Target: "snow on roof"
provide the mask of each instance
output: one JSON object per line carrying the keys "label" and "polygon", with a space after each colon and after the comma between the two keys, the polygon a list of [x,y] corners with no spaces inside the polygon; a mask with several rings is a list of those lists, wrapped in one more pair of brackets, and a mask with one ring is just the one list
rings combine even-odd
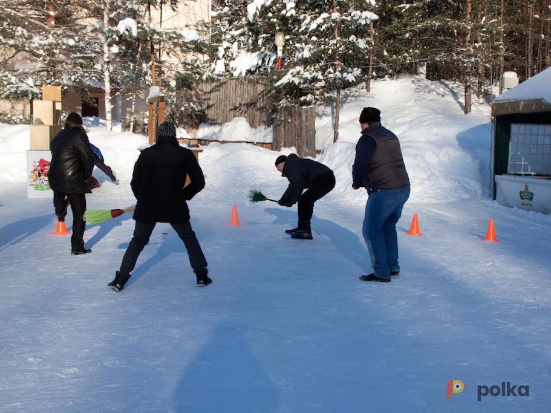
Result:
{"label": "snow on roof", "polygon": [[547,68],[547,69],[528,79],[522,83],[497,97],[494,101],[495,103],[502,102],[524,100],[530,100],[539,99],[543,100],[549,104],[551,104],[551,68]]}

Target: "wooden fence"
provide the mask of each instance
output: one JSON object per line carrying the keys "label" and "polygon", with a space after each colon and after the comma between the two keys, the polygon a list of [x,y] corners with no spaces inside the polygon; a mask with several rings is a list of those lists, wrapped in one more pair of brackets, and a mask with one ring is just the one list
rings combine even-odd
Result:
{"label": "wooden fence", "polygon": [[265,86],[241,80],[228,79],[215,82],[205,82],[200,85],[198,89],[199,97],[202,102],[202,111],[204,114],[204,122],[211,124],[224,124],[236,117],[244,117],[252,128],[256,128],[262,125],[266,125],[270,115],[269,107],[271,90]]}
{"label": "wooden fence", "polygon": [[211,124],[224,124],[236,117],[244,117],[253,129],[269,123],[273,120],[274,136],[271,148],[278,151],[283,147],[296,147],[299,157],[316,156],[315,139],[315,107],[300,107],[296,106],[278,109],[276,113],[271,113],[270,105],[272,89],[266,86],[245,81],[232,79],[213,82],[206,82],[200,85],[198,91],[202,105],[202,111],[204,115],[204,122]]}
{"label": "wooden fence", "polygon": [[274,129],[273,150],[279,151],[283,147],[296,147],[298,154],[302,157],[309,156],[316,157],[315,136],[315,107],[300,107],[294,106],[292,107],[280,108],[277,113],[277,118],[274,125]]}

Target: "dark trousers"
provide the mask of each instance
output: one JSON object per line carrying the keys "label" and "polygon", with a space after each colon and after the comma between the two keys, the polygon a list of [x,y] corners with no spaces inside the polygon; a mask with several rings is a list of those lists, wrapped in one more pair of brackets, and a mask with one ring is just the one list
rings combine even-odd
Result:
{"label": "dark trousers", "polygon": [[298,228],[311,231],[311,227],[310,223],[313,213],[314,203],[332,190],[335,186],[335,175],[331,172],[319,176],[314,179],[307,191],[304,192],[299,199],[298,204]]}
{"label": "dark trousers", "polygon": [[[135,267],[138,258],[143,249],[148,243],[151,235],[157,223],[148,223],[136,221],[134,235],[126,251],[121,264],[120,272],[128,276]],[[207,274],[207,263],[199,243],[189,221],[185,223],[169,223],[177,233],[184,243],[188,253],[190,264],[196,274]]]}
{"label": "dark trousers", "polygon": [[73,217],[73,224],[71,240],[71,245],[72,249],[77,249],[84,246],[83,236],[85,231],[85,221],[83,220],[83,216],[86,210],[86,199],[84,193],[71,193],[67,194],[62,192],[54,191],[54,196],[53,201],[56,215],[59,221],[64,221],[67,214],[68,201],[71,206]]}

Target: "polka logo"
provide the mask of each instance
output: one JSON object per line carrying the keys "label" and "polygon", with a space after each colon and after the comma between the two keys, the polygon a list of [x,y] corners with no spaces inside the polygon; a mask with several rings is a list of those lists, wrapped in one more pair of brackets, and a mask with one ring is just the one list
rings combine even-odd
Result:
{"label": "polka logo", "polygon": [[468,386],[470,384],[464,385],[462,381],[458,380],[451,380],[447,383],[446,390],[446,398],[449,399],[456,393],[461,393],[464,389],[465,388],[469,389]]}

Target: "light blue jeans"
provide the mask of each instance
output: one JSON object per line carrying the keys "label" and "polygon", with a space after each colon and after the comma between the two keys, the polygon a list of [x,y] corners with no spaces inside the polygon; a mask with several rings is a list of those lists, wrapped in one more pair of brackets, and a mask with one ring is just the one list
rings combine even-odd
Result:
{"label": "light blue jeans", "polygon": [[410,195],[410,186],[392,190],[381,190],[371,193],[366,204],[365,215],[363,226],[363,234],[370,256],[374,275],[378,277],[387,279],[390,278],[390,272],[396,272],[400,270],[398,262],[398,244],[396,228],[396,224],[401,216],[403,207]]}

